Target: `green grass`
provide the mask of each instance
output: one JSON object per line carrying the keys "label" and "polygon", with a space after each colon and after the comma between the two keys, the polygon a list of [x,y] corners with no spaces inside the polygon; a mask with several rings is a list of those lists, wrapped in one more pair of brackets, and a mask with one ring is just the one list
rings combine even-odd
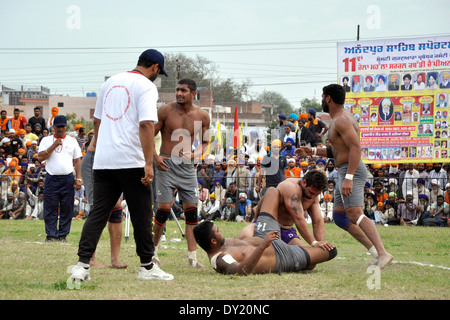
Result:
{"label": "green grass", "polygon": [[[167,241],[161,243],[159,250],[163,270],[176,276],[174,281],[137,281],[139,264],[132,233],[128,242],[122,241],[121,260],[130,265],[126,270],[104,269],[91,269],[92,281],[81,284],[81,289],[68,289],[66,282],[68,277],[67,266],[76,264],[79,239],[84,221],[73,221],[71,233],[68,237],[68,243],[45,243],[44,221],[23,221],[1,220],[0,225],[0,300],[7,300],[181,300],[323,300],[446,300],[450,298],[450,265],[449,252],[450,228],[398,227],[400,226],[377,227],[387,250],[394,255],[394,262],[380,272],[380,289],[369,289],[367,283],[374,274],[367,272],[368,257],[364,248],[347,233],[332,224],[326,224],[327,240],[338,247],[338,256],[332,261],[318,265],[314,271],[294,274],[282,274],[252,275],[244,277],[217,274],[211,267],[205,253],[199,247],[197,255],[200,261],[207,266],[207,270],[189,268],[187,264],[187,246],[185,238],[180,243],[169,240],[182,238],[175,222],[169,221],[167,225]],[[99,243],[96,255],[98,260],[106,263],[110,263],[109,233],[105,230]],[[244,223],[217,223],[226,237],[238,236]]]}

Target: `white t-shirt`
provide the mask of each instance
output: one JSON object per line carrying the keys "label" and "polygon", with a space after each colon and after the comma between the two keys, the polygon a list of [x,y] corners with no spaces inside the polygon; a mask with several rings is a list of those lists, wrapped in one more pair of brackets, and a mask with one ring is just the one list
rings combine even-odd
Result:
{"label": "white t-shirt", "polygon": [[145,160],[139,136],[139,122],[144,121],[152,121],[156,124],[158,122],[156,105],[158,98],[158,93],[155,84],[141,74],[136,72],[123,72],[109,78],[103,85],[97,101],[95,110],[94,117],[101,120],[97,141],[93,169],[110,169],[141,168],[145,166]]}
{"label": "white t-shirt", "polygon": [[[82,157],[82,153],[77,140],[73,137],[67,135],[61,140],[63,141],[62,145],[57,147],[46,161],[45,169],[49,174],[54,175],[68,175],[74,171],[73,160]],[[51,146],[52,146],[56,139],[54,135],[49,136],[45,137],[41,140],[38,151],[41,152],[47,150]]]}

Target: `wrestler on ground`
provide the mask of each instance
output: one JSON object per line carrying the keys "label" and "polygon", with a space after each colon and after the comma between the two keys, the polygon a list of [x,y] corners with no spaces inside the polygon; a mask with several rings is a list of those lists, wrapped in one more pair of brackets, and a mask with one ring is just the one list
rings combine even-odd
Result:
{"label": "wrestler on ground", "polygon": [[[288,244],[305,245],[299,238],[293,225],[295,224],[299,232],[305,241],[312,246],[320,247],[327,251],[333,248],[331,244],[325,241],[325,232],[324,223],[319,206],[319,194],[326,189],[328,184],[326,175],[322,172],[318,170],[310,170],[302,179],[296,178],[291,178],[287,179],[278,185],[276,189],[281,196],[277,210],[278,216],[277,220],[281,228],[281,239]],[[239,238],[243,239],[254,235],[255,223],[251,223],[241,231]],[[273,201],[264,195],[255,208],[255,221],[256,223],[260,211],[260,207],[264,200]],[[311,217],[313,229],[313,235],[310,231],[306,219],[306,210]]]}
{"label": "wrestler on ground", "polygon": [[235,274],[242,275],[271,273],[294,272],[313,269],[317,263],[325,262],[334,258],[337,253],[336,247],[329,251],[325,251],[319,248],[305,247],[293,245],[288,245],[279,238],[280,229],[277,220],[278,216],[277,211],[281,196],[275,188],[271,187],[265,193],[272,201],[265,201],[261,207],[261,212],[255,230],[255,237],[243,239],[233,238],[224,238],[219,228],[210,221],[204,221],[194,229],[195,240],[207,253],[213,268],[218,272],[226,274]]}
{"label": "wrestler on ground", "polygon": [[369,264],[377,264],[382,270],[394,257],[386,251],[376,228],[372,221],[363,214],[364,198],[364,186],[367,179],[367,170],[361,159],[361,150],[359,138],[359,126],[352,114],[345,110],[343,105],[345,101],[345,91],[341,85],[333,84],[323,87],[322,102],[323,111],[329,113],[332,119],[329,132],[329,138],[332,148],[319,148],[299,147],[296,152],[311,155],[325,156],[334,158],[338,174],[334,196],[334,201],[333,219],[336,225],[347,231],[370,251],[373,258]]}
{"label": "wrestler on ground", "polygon": [[[174,200],[173,191],[177,187],[179,200],[182,200],[186,223],[185,232],[188,248],[189,265],[195,267],[205,267],[196,260],[196,244],[192,229],[198,224],[197,206],[198,202],[198,182],[193,161],[199,153],[191,151],[196,134],[201,134],[202,146],[198,149],[200,154],[206,149],[210,138],[206,136],[210,123],[209,114],[192,103],[197,91],[195,82],[189,79],[183,79],[178,82],[176,90],[176,101],[163,106],[158,111],[158,122],[155,126],[155,135],[161,132],[161,144],[159,156],[155,150],[153,157],[157,169],[155,173],[156,189],[156,195],[158,206],[153,227],[155,247],[157,248]],[[159,265],[159,259],[155,253],[153,261]]]}

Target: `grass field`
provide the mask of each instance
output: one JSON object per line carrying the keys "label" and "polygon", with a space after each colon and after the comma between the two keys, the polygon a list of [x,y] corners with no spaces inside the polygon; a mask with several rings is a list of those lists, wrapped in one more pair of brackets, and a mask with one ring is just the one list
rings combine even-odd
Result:
{"label": "grass field", "polygon": [[[68,289],[66,281],[68,277],[67,266],[76,264],[78,243],[84,221],[73,221],[71,233],[68,237],[68,243],[45,243],[44,221],[23,221],[1,220],[0,225],[0,300],[209,300],[448,300],[450,284],[450,228],[379,226],[378,230],[388,251],[394,255],[394,262],[379,273],[375,270],[368,273],[368,256],[365,249],[347,233],[332,224],[326,224],[327,239],[338,248],[338,256],[332,261],[318,265],[315,270],[303,273],[285,274],[252,275],[244,277],[217,274],[211,267],[205,253],[199,248],[198,259],[207,266],[207,270],[188,268],[187,263],[187,245],[175,223],[170,220],[167,225],[167,241],[161,243],[159,253],[163,270],[176,276],[174,281],[137,281],[139,262],[132,233],[128,242],[122,241],[121,260],[129,265],[127,270],[103,269],[91,269],[92,281],[81,284],[81,289]],[[104,231],[97,250],[97,259],[107,264],[110,260],[109,233]],[[244,223],[217,223],[226,237],[237,236]]]}

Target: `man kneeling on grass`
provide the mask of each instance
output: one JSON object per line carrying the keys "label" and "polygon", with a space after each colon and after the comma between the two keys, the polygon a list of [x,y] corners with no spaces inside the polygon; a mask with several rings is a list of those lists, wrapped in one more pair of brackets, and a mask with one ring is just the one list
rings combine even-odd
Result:
{"label": "man kneeling on grass", "polygon": [[[218,272],[229,274],[236,274],[243,275],[269,273],[298,272],[304,270],[310,270],[314,268],[316,264],[328,261],[334,258],[337,254],[337,250],[334,246],[329,250],[313,247],[303,247],[295,245],[288,245],[279,239],[280,229],[277,219],[277,212],[274,210],[276,201],[267,201],[262,205],[255,231],[255,236],[246,239],[230,238],[224,238],[219,228],[212,221],[205,221],[194,228],[194,235],[196,240],[200,247],[206,251],[210,260],[212,267]],[[271,193],[278,192],[275,188],[271,188],[267,190],[269,198]]]}

